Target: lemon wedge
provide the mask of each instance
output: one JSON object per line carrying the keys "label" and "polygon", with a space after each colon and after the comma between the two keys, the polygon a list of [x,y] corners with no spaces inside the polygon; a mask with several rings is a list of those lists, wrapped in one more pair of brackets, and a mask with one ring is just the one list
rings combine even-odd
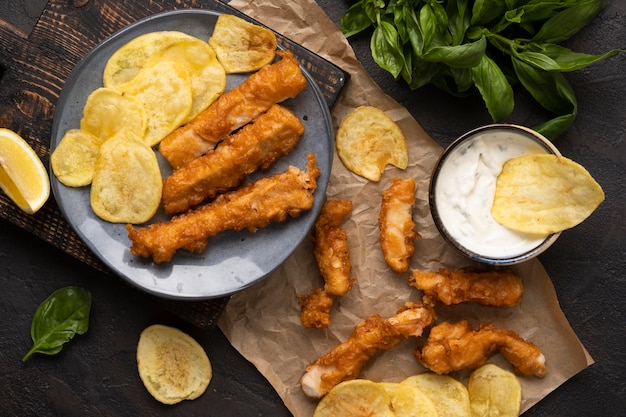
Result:
{"label": "lemon wedge", "polygon": [[32,214],[38,211],[48,199],[50,192],[50,181],[46,170],[42,162],[36,153],[24,139],[14,132],[5,128],[0,128],[0,187],[9,198],[22,210],[27,213]]}

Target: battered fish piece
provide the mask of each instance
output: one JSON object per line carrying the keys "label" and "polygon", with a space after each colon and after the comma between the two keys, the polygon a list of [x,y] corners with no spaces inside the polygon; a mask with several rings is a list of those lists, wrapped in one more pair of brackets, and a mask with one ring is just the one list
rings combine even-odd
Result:
{"label": "battered fish piece", "polygon": [[315,289],[311,294],[299,297],[301,308],[301,322],[305,327],[320,328],[326,328],[331,324],[330,313],[332,308],[334,296],[343,296],[352,288],[353,282],[350,277],[351,273],[351,267],[347,237],[347,232],[340,228],[342,221],[351,211],[353,206],[350,200],[326,200],[315,223],[313,240],[314,246],[314,255],[325,284],[323,289]]}
{"label": "battered fish piece", "polygon": [[168,262],[178,249],[185,249],[191,252],[201,252],[206,248],[209,238],[225,230],[233,230],[238,231],[246,229],[252,232],[273,222],[283,222],[290,216],[294,217],[312,208],[319,174],[314,153],[308,155],[307,172],[291,165],[285,172],[269,177],[264,177],[237,190],[222,194],[212,202],[180,215],[173,217],[170,221],[152,224],[146,228],[135,230],[131,224],[126,226],[129,238],[132,242],[131,253],[138,256],[151,257],[155,263]]}
{"label": "battered fish piece", "polygon": [[357,324],[351,336],[345,341],[326,354],[307,366],[305,374],[301,377],[301,384],[304,394],[312,398],[320,398],[327,394],[333,387],[343,381],[357,378],[364,364],[380,350],[386,350],[392,348],[408,337],[419,337],[422,333],[424,328],[431,325],[436,317],[432,305],[421,303],[407,303],[399,309],[395,315],[387,319],[382,319],[381,315],[374,315]]}
{"label": "battered fish piece", "polygon": [[424,366],[439,374],[445,374],[460,370],[472,370],[482,366],[493,352],[499,351],[513,366],[515,372],[522,375],[544,377],[547,370],[544,356],[536,345],[523,339],[516,333],[509,330],[497,328],[489,323],[481,323],[478,330],[474,330],[466,319],[455,323],[441,323],[431,329],[426,344],[421,348],[415,348],[414,353],[417,360]]}
{"label": "battered fish piece", "polygon": [[291,51],[276,51],[281,58],[278,62],[267,66],[254,73],[238,86],[223,94],[206,109],[185,125],[176,129],[162,140],[159,147],[160,152],[173,168],[178,168],[188,161],[202,155],[211,149],[228,135],[250,122],[269,109],[272,105],[296,96],[307,87],[306,79],[300,69],[298,62]]}
{"label": "battered fish piece", "polygon": [[503,270],[478,272],[461,270],[452,271],[441,267],[438,272],[430,272],[414,270],[408,280],[409,284],[423,291],[425,295],[441,302],[446,305],[452,305],[467,302],[475,302],[485,306],[498,307],[510,307],[519,304],[522,300],[524,290],[521,278],[512,272]]}
{"label": "battered fish piece", "polygon": [[414,240],[421,237],[415,230],[416,224],[412,218],[412,214],[415,198],[416,182],[411,178],[404,179],[394,178],[391,186],[383,191],[381,209],[378,217],[380,233],[380,243],[386,263],[394,272],[401,273],[406,272],[410,266],[411,258],[415,251]]}
{"label": "battered fish piece", "polygon": [[189,161],[165,179],[163,185],[162,200],[166,214],[180,213],[204,201],[212,199],[221,193],[232,190],[241,184],[246,176],[260,169],[266,170],[279,158],[290,152],[297,144],[304,133],[305,127],[297,116],[283,106],[276,104],[254,121],[228,137],[215,148],[204,155]]}

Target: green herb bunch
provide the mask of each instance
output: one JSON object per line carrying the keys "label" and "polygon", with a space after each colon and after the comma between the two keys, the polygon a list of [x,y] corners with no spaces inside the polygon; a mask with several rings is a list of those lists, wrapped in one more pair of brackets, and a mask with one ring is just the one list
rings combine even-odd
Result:
{"label": "green herb bunch", "polygon": [[562,73],[580,69],[623,51],[617,49],[598,55],[575,52],[559,44],[581,30],[607,5],[605,0],[357,0],[342,17],[341,29],[347,38],[372,27],[370,46],[373,60],[397,79],[403,79],[413,91],[429,83],[455,96],[466,96],[479,91],[493,122],[506,121],[514,109],[514,94],[512,86],[520,83],[539,104],[553,114],[554,118],[533,128],[552,140],[557,137],[571,125],[577,113],[577,103],[574,91]]}

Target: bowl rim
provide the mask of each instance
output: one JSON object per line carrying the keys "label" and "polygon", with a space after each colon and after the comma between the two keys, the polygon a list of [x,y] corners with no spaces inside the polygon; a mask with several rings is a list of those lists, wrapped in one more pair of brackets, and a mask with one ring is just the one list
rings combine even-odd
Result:
{"label": "bowl rim", "polygon": [[494,123],[475,128],[459,136],[448,145],[441,154],[434,165],[429,184],[428,195],[430,213],[440,234],[448,244],[469,258],[479,262],[494,265],[504,266],[517,264],[534,258],[549,248],[560,236],[561,232],[550,234],[538,245],[532,249],[517,255],[501,257],[488,256],[480,254],[467,248],[459,243],[448,231],[438,213],[436,203],[435,188],[439,173],[445,161],[452,152],[465,142],[488,130],[508,130],[521,133],[525,136],[535,140],[543,146],[548,152],[557,156],[563,156],[557,147],[549,140],[538,132],[524,126],[507,123]]}

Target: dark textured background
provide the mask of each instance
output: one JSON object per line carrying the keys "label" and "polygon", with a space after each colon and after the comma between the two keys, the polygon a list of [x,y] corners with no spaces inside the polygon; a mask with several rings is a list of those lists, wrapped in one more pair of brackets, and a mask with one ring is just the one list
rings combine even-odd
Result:
{"label": "dark textured background", "polygon": [[[218,329],[199,329],[162,308],[161,304],[131,288],[118,279],[99,272],[5,221],[0,221],[0,416],[141,416],[145,415],[198,416],[289,416],[279,397],[260,374],[231,347]],[[563,310],[574,330],[597,362],[574,377],[526,413],[525,416],[617,416],[626,414],[626,221],[624,216],[626,164],[626,54],[568,75],[576,91],[580,109],[575,125],[555,142],[563,154],[584,165],[604,188],[607,199],[587,221],[564,234],[541,259],[553,281]],[[138,336],[142,329],[155,322],[173,325],[191,334],[205,347],[214,367],[214,378],[205,395],[194,401],[168,407],[157,403],[143,387],[136,372],[134,354]],[[413,92],[393,80],[371,62],[367,35],[350,40],[360,60],[383,89],[407,108],[430,135],[444,147],[458,134],[490,121],[478,98],[453,99],[429,87]],[[56,289],[66,285],[79,285],[91,290],[94,300],[88,334],[78,336],[55,357],[36,355],[23,365],[21,358],[31,345],[29,330],[32,315],[38,304]],[[587,28],[568,43],[574,50],[599,54],[611,48],[626,48],[626,1],[610,0],[607,8]],[[531,125],[545,116],[522,92],[518,92],[513,122]],[[318,0],[320,4],[337,24],[351,2],[334,0]]]}

